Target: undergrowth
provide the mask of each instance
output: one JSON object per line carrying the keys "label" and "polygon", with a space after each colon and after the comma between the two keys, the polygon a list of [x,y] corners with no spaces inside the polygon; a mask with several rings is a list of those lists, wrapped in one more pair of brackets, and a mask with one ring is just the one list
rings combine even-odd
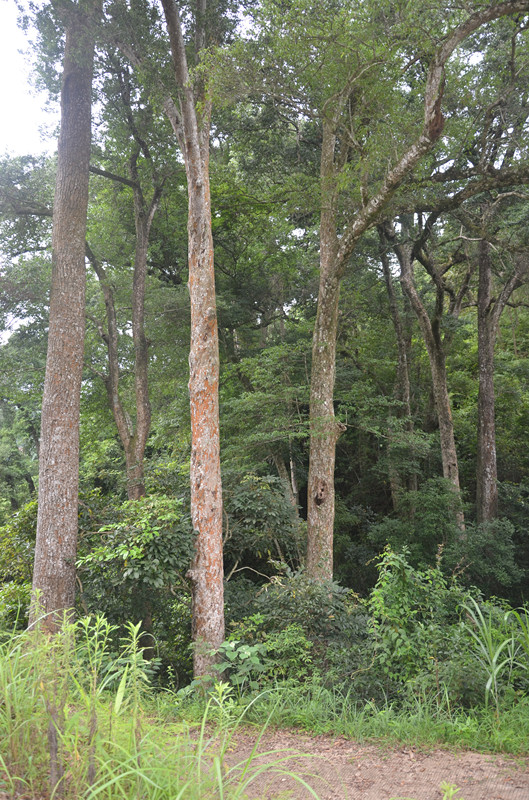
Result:
{"label": "undergrowth", "polygon": [[0,635],[0,791],[14,797],[101,800],[140,798],[146,800],[234,800],[245,797],[251,786],[266,772],[268,777],[274,774],[293,778],[306,797],[318,797],[302,777],[289,770],[290,752],[258,753],[266,756],[266,764],[255,760],[267,722],[262,720],[250,756],[236,763],[226,757],[233,748],[233,737],[260,697],[246,703],[246,709],[233,708],[230,686],[218,682],[201,703],[201,719],[196,723],[170,721],[179,702],[174,694],[156,695],[150,687],[149,665],[142,656],[139,625],[129,624],[119,653],[109,651],[111,627],[103,617],[91,617],[72,623],[65,621],[61,632],[50,638],[38,631]]}
{"label": "undergrowth", "polygon": [[[112,651],[112,626],[102,617],[89,617],[74,623],[65,622],[61,632],[50,639],[40,631],[0,634],[0,791],[12,797],[105,800],[141,798],[147,800],[244,800],[264,774],[293,777],[304,797],[318,797],[306,780],[288,767],[291,759],[300,755],[289,751],[262,753],[263,733],[269,728],[295,727],[311,732],[343,735],[359,741],[371,740],[386,745],[405,743],[421,748],[444,746],[524,755],[529,753],[529,702],[526,697],[496,698],[494,702],[476,709],[451,708],[448,696],[416,695],[382,703],[357,701],[354,682],[349,691],[328,688],[317,674],[304,681],[286,680],[259,692],[245,692],[221,679],[206,688],[176,692],[151,688],[151,665],[143,659],[139,625],[129,624],[119,652]],[[233,756],[240,727],[252,726],[254,745],[249,756],[239,761]],[[255,756],[266,755],[265,765]]]}
{"label": "undergrowth", "polygon": [[[442,747],[519,755],[529,755],[529,699],[523,698],[502,710],[498,719],[494,709],[480,707],[472,709],[450,708],[449,704],[426,698],[411,699],[407,701],[378,704],[373,702],[359,703],[355,700],[354,691],[347,693],[327,689],[316,683],[296,687],[278,685],[275,689],[257,696],[246,714],[246,722],[258,725],[265,717],[272,728],[295,728],[316,734],[342,735],[357,741],[375,741],[385,745],[405,744],[423,749]],[[203,710],[203,702],[198,698],[181,705],[176,712],[177,719],[198,720]],[[245,705],[245,697],[234,706],[240,712]]]}

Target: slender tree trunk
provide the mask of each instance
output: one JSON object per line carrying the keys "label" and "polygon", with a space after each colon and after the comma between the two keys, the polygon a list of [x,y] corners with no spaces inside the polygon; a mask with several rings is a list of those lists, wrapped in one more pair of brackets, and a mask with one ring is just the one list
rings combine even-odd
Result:
{"label": "slender tree trunk", "polygon": [[322,264],[316,323],[314,330],[310,398],[310,458],[308,482],[307,514],[308,530],[306,568],[308,576],[318,581],[331,580],[333,573],[333,539],[335,504],[334,476],[336,443],[346,427],[335,419],[334,406],[335,360],[340,280]]}
{"label": "slender tree trunk", "polygon": [[[395,245],[401,268],[401,283],[415,313],[426,345],[431,371],[433,391],[439,427],[443,475],[453,486],[458,496],[460,496],[460,486],[457,454],[446,370],[446,361],[440,328],[443,299],[441,288],[437,288],[437,308],[435,318],[431,321],[416,289],[413,278],[412,245]],[[464,518],[462,510],[457,510],[456,516],[459,527],[464,530]]]}
{"label": "slender tree trunk", "polygon": [[[91,97],[94,45],[94,37],[89,17],[76,7],[69,10],[68,15],[61,96],[61,129],[59,141],[56,185],[53,215],[52,250],[52,280],[48,348],[42,410],[38,513],[30,624],[34,624],[39,613],[45,613],[44,625],[51,633],[60,625],[62,612],[72,609],[75,599],[75,563],[77,550],[80,392],[83,367],[85,320],[85,244],[91,136]],[[94,15],[100,7],[98,0],[94,0],[90,7]]]}
{"label": "slender tree trunk", "polygon": [[[394,395],[400,406],[397,412],[397,417],[405,420],[405,430],[411,434],[414,428],[411,412],[411,395],[408,358],[409,345],[404,331],[391,272],[383,229],[379,227],[380,249],[380,255],[392,321],[395,332],[398,354]],[[403,483],[396,461],[391,452],[394,436],[392,415],[388,421],[388,468],[393,509],[398,510]],[[406,488],[412,491],[417,489],[417,473],[412,473],[406,482]]]}
{"label": "slender tree trunk", "polygon": [[498,509],[497,468],[495,434],[494,356],[495,337],[493,308],[491,292],[492,286],[492,275],[490,259],[490,244],[482,239],[479,244],[478,325],[478,354],[479,376],[478,401],[477,462],[477,477],[476,510],[478,523],[496,518]]}
{"label": "slender tree trunk", "polygon": [[129,499],[138,499],[145,495],[144,454],[151,423],[151,407],[149,398],[148,369],[149,364],[148,343],[145,333],[145,291],[147,271],[147,259],[151,225],[161,197],[161,188],[156,186],[149,208],[146,204],[139,184],[135,158],[131,164],[131,174],[137,184],[134,190],[134,208],[136,241],[134,267],[132,302],[132,326],[135,360],[135,395],[136,417],[135,430],[126,450],[127,470],[127,490]]}
{"label": "slender tree trunk", "polygon": [[[193,88],[189,72],[178,7],[174,0],[162,0],[171,46],[175,76],[180,95],[180,110],[166,103],[166,109],[181,146],[186,169],[188,192],[188,256],[191,315],[190,375],[189,384],[191,419],[191,517],[196,536],[195,553],[189,575],[192,585],[194,660],[194,676],[209,675],[216,660],[215,652],[224,640],[223,562],[222,535],[222,490],[221,481],[218,388],[219,380],[219,355],[209,177],[209,145],[210,105],[200,84]],[[195,44],[199,54],[205,42],[206,1],[200,0],[197,9]]]}
{"label": "slender tree trunk", "polygon": [[[291,481],[292,473],[288,471],[284,458],[279,450],[272,451],[272,456],[278,475],[284,486],[285,495],[289,503],[297,512],[298,508],[297,492],[295,493],[293,485]],[[294,466],[291,462],[291,468]]]}
{"label": "slender tree trunk", "polygon": [[219,358],[208,169],[207,164],[207,142],[203,149],[203,168],[200,179],[190,168],[188,174],[189,208],[189,289],[191,301],[191,343],[189,359],[190,371],[189,383],[192,438],[191,467],[191,510],[193,526],[197,534],[195,555],[190,573],[193,585],[193,639],[195,644],[194,673],[198,675],[208,674],[214,661],[211,650],[218,649],[224,638],[222,525],[222,498],[220,464],[219,410],[218,402]]}
{"label": "slender tree trunk", "polygon": [[482,239],[479,244],[478,253],[479,274],[478,295],[478,354],[479,376],[478,405],[476,514],[478,522],[488,521],[497,518],[498,509],[497,469],[495,429],[494,355],[496,337],[498,332],[500,317],[512,293],[521,282],[528,267],[524,259],[518,258],[513,271],[504,284],[497,298],[492,297],[492,279],[491,246],[486,240]]}
{"label": "slender tree trunk", "polygon": [[336,209],[337,193],[334,181],[336,136],[333,124],[325,122],[323,128],[323,138],[321,162],[322,208],[320,218],[320,278],[316,321],[313,335],[309,422],[310,426],[310,448],[307,503],[307,542],[306,571],[311,578],[320,582],[333,579],[333,544],[335,501],[334,477],[336,442],[346,427],[335,419],[334,408],[334,389],[339,297],[342,272],[337,261],[338,241],[336,230]]}

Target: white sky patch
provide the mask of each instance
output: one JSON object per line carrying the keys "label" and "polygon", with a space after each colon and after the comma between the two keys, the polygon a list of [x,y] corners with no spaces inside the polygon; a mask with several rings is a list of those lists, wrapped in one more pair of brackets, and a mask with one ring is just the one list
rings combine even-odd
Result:
{"label": "white sky patch", "polygon": [[19,51],[28,51],[29,45],[25,33],[17,27],[17,10],[15,0],[0,0],[0,98],[1,119],[0,128],[0,155],[7,153],[14,155],[39,154],[45,152],[53,152],[56,148],[56,140],[52,138],[43,139],[39,131],[42,126],[51,127],[59,120],[59,108],[54,116],[48,111],[44,111],[47,95],[35,92],[30,83],[30,67],[27,57]]}

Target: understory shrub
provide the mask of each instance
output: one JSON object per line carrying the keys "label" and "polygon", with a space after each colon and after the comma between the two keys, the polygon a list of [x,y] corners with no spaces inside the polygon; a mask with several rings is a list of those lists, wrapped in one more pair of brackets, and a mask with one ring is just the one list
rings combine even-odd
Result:
{"label": "understory shrub", "polygon": [[[506,604],[494,599],[485,600],[477,590],[463,587],[455,575],[447,576],[440,554],[434,566],[419,569],[410,564],[406,548],[397,554],[388,545],[378,560],[378,580],[369,597],[365,600],[335,583],[316,584],[302,572],[284,572],[259,589],[253,601],[245,601],[255,613],[231,622],[229,640],[222,646],[220,671],[241,691],[261,689],[273,680],[301,687],[316,680],[321,687],[353,696],[356,702],[395,703],[401,708],[410,701],[433,703],[439,707],[471,707],[486,704],[492,696],[498,709],[526,693],[529,688],[529,619],[525,610],[514,611]],[[487,629],[489,637],[483,648],[478,644]],[[480,626],[481,614],[488,624]]]}
{"label": "understory shrub", "polygon": [[469,703],[473,701],[473,688],[476,684],[476,674],[481,671],[469,652],[468,634],[462,623],[463,609],[468,594],[453,578],[448,578],[443,574],[440,564],[423,570],[415,569],[408,563],[406,549],[397,554],[387,546],[379,561],[379,579],[369,598],[370,621],[378,667],[386,679],[386,688],[389,695],[412,691],[421,693],[449,691],[455,702]]}

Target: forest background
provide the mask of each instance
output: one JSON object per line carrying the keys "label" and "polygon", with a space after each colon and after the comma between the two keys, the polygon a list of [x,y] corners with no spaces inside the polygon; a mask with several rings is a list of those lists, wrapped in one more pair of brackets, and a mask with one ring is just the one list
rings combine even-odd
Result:
{"label": "forest background", "polygon": [[[183,686],[192,678],[190,565],[198,534],[191,522],[189,372],[188,180],[172,109],[192,83],[198,115],[211,121],[208,153],[220,365],[219,396],[223,499],[222,522],[226,640],[220,647],[222,668],[235,684],[258,688],[272,675],[304,679],[324,674],[333,686],[354,678],[358,698],[400,697],[404,686],[439,691],[442,684],[463,705],[499,688],[467,647],[473,636],[460,623],[485,609],[498,624],[489,660],[516,624],[527,634],[527,617],[504,615],[524,602],[529,567],[527,430],[529,407],[527,376],[528,57],[527,3],[293,3],[179,5],[191,73],[175,92],[164,4],[109,2],[94,29],[96,42],[87,234],[86,333],[81,396],[77,570],[78,612],[104,613],[117,630],[129,620],[141,622],[148,654],[160,682]],[[50,254],[56,159],[33,155],[3,158],[0,167],[1,306],[0,507],[2,529],[0,612],[6,625],[26,625],[34,558],[41,406],[47,344],[51,264]],[[35,70],[41,85],[57,98],[61,85],[66,3],[21,5],[35,25]],[[503,691],[508,701],[527,691],[527,666],[514,651]]]}

